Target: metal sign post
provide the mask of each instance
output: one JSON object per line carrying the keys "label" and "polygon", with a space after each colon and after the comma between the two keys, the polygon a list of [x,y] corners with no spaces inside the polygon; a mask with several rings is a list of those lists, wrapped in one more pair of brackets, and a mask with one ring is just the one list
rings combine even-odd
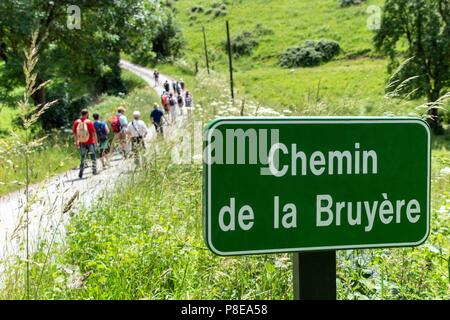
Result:
{"label": "metal sign post", "polygon": [[293,254],[293,274],[294,300],[336,300],[336,251],[326,251],[322,252],[301,252]]}

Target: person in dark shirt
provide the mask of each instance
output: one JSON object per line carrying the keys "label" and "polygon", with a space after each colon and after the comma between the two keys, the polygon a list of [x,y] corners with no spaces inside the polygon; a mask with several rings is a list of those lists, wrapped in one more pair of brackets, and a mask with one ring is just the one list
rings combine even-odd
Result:
{"label": "person in dark shirt", "polygon": [[158,103],[157,105],[155,102],[153,111],[151,113],[150,117],[153,124],[155,126],[156,132],[162,135],[163,135],[163,120],[167,122],[165,119],[163,111],[158,107]]}
{"label": "person in dark shirt", "polygon": [[168,94],[170,90],[170,85],[168,81],[166,80],[164,84],[164,89]]}
{"label": "person in dark shirt", "polygon": [[100,120],[100,116],[97,112],[93,114],[94,122],[94,126],[96,131],[98,142],[98,149],[100,157],[101,162],[103,166],[103,168],[105,168],[110,165],[109,164],[109,141],[108,136],[110,132],[106,122]]}
{"label": "person in dark shirt", "polygon": [[156,71],[155,69],[154,73],[155,87],[159,86],[159,78],[160,74],[157,69]]}

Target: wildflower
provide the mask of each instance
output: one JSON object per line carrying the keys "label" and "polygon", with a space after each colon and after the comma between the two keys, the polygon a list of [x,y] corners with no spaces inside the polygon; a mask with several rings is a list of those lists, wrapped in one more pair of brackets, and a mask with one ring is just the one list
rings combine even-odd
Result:
{"label": "wildflower", "polygon": [[440,169],[440,174],[441,176],[450,175],[450,167],[447,167],[445,168],[441,170]]}
{"label": "wildflower", "polygon": [[156,233],[154,234],[161,233],[165,233],[165,231],[163,227],[159,225],[156,225],[152,227],[151,232],[152,233]]}
{"label": "wildflower", "polygon": [[450,215],[450,209],[445,206],[441,206],[439,210],[436,211],[436,212],[441,214],[442,212],[442,214],[449,213]]}

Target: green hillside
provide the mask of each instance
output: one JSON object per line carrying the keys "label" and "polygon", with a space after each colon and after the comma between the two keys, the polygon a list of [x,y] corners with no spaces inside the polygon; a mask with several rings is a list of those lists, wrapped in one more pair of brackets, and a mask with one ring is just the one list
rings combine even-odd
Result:
{"label": "green hillside", "polygon": [[[192,66],[197,60],[201,68],[205,67],[202,27],[205,27],[208,40],[209,52],[212,66],[216,71],[227,72],[228,62],[224,44],[226,37],[225,21],[229,18],[232,38],[237,34],[247,31],[263,30],[257,38],[259,43],[250,56],[242,56],[234,60],[236,82],[241,92],[252,96],[261,102],[274,107],[290,107],[298,114],[302,114],[302,105],[309,103],[312,97],[335,105],[343,102],[358,101],[359,108],[349,112],[355,115],[364,114],[371,114],[375,115],[386,112],[404,113],[408,110],[385,110],[382,106],[385,82],[387,78],[387,61],[378,57],[374,51],[372,42],[373,32],[366,26],[370,16],[367,10],[369,5],[382,5],[383,1],[368,1],[360,5],[341,8],[338,0],[326,0],[314,1],[302,0],[292,1],[286,0],[272,1],[266,0],[220,1],[180,0],[175,3],[177,21],[182,25],[183,34],[186,40],[185,58]],[[278,57],[287,48],[299,45],[306,40],[319,40],[328,39],[339,42],[342,53],[331,62],[312,68],[285,69],[278,66]],[[215,10],[221,10],[227,15],[215,17]],[[218,4],[223,4],[222,10]]]}

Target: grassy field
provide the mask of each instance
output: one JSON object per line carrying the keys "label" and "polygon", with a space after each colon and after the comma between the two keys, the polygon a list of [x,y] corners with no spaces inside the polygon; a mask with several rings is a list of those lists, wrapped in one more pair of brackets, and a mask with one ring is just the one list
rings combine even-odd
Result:
{"label": "grassy field", "polygon": [[[288,108],[301,116],[302,107],[318,100],[330,105],[339,105],[351,102],[357,109],[351,114],[373,114],[373,110],[392,112],[396,110],[380,110],[379,106],[383,104],[385,83],[388,77],[386,70],[387,64],[386,60],[378,58],[373,48],[372,41],[374,33],[366,26],[370,15],[366,12],[369,5],[382,5],[384,1],[368,1],[362,5],[340,8],[336,0],[309,1],[305,0],[293,1],[284,0],[278,1],[253,0],[245,1],[222,1],[226,6],[226,16],[215,17],[207,13],[217,1],[181,0],[176,2],[177,13],[176,17],[181,26],[187,43],[184,60],[192,69],[195,61],[199,62],[201,68],[205,68],[203,44],[202,26],[206,28],[209,52],[212,68],[222,74],[228,73],[228,62],[224,44],[226,39],[225,20],[229,18],[232,37],[245,31],[254,32],[259,24],[266,33],[258,37],[259,44],[250,56],[238,57],[234,62],[236,85],[241,96],[249,96],[279,111]],[[328,39],[338,41],[343,51],[334,61],[312,68],[283,69],[277,65],[279,55],[287,48],[301,44],[304,40],[319,40]],[[194,6],[203,7],[203,12],[191,13]],[[416,101],[410,104],[409,109],[420,102]],[[254,19],[254,13],[258,11],[258,20]]]}
{"label": "grassy field", "polygon": [[[13,126],[13,120],[18,114],[17,110],[6,106],[0,111],[0,132],[4,132],[0,137],[0,196],[23,188],[25,173],[25,165],[20,148],[17,147],[23,133],[19,128]],[[77,150],[73,145],[72,134],[68,131],[55,131],[48,134],[49,136],[40,147],[36,149],[31,156],[33,166],[31,176],[31,183],[39,182],[58,174],[72,169],[77,167],[79,163],[79,155]],[[125,70],[123,74],[125,84],[130,91],[141,90],[142,94],[139,95],[133,94],[125,98],[103,96],[99,104],[90,106],[91,113],[98,112],[107,119],[113,115],[116,108],[121,104],[129,105],[128,115],[131,115],[133,107],[145,105],[142,111],[146,111],[150,110],[150,105],[154,98],[149,91],[145,89],[147,85],[142,79]],[[10,132],[12,128],[18,137],[13,137]]]}
{"label": "grassy field", "polygon": [[[225,19],[230,20],[231,35],[244,31],[252,31],[259,24],[272,32],[261,37],[260,44],[256,49],[251,57],[238,61],[238,65],[244,65],[251,61],[249,68],[256,68],[276,63],[278,55],[288,47],[297,45],[305,40],[314,39],[328,39],[338,41],[343,49],[342,57],[372,50],[371,41],[373,34],[366,25],[369,15],[366,11],[369,5],[383,5],[383,0],[370,0],[362,5],[339,8],[339,2],[335,0],[322,0],[313,2],[306,0],[291,1],[287,0],[270,1],[264,0],[229,1],[189,0],[180,0],[176,2],[177,20],[182,23],[182,29],[187,42],[186,52],[189,56],[203,58],[203,39],[200,27],[205,26],[207,31],[208,43],[213,53],[213,61],[226,62],[226,56],[222,46],[226,38]],[[213,14],[206,14],[206,11],[212,7],[214,3],[225,3],[227,16],[215,18]],[[191,13],[192,6],[201,6],[205,12],[201,13]],[[258,15],[255,20],[256,11]]]}

